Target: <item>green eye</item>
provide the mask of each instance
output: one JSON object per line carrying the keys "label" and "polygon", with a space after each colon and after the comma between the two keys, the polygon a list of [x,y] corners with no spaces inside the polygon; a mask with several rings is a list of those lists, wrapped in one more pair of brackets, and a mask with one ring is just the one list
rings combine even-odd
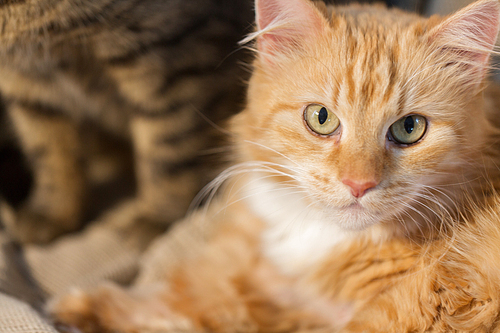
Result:
{"label": "green eye", "polygon": [[335,114],[334,114],[322,105],[312,104],[307,106],[304,112],[304,118],[307,124],[310,129],[318,134],[323,135],[329,135],[333,133],[340,126],[340,121]]}
{"label": "green eye", "polygon": [[400,119],[393,124],[390,128],[390,133],[392,137],[397,143],[404,144],[411,144],[415,143],[421,139],[425,133],[427,126],[427,122],[425,118],[421,116],[417,115],[410,115]]}

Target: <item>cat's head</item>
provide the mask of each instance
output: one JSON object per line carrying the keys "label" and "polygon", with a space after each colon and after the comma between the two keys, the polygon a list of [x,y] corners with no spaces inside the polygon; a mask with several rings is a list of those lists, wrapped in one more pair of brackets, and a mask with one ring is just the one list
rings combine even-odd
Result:
{"label": "cat's head", "polygon": [[491,129],[484,115],[481,95],[490,54],[496,40],[500,19],[500,3],[496,0],[480,1],[447,18],[434,17],[426,19],[396,10],[358,5],[338,8],[329,8],[303,0],[256,0],[257,31],[253,36],[257,53],[248,93],[248,104],[244,112],[233,119],[232,126],[237,135],[242,161],[258,161],[279,171],[272,176],[262,177],[277,185],[284,184],[301,193],[310,206],[321,210],[346,229],[362,229],[378,221],[405,214],[414,219],[440,205],[449,207],[462,187],[453,185],[473,183],[478,176],[473,165],[480,160]]}

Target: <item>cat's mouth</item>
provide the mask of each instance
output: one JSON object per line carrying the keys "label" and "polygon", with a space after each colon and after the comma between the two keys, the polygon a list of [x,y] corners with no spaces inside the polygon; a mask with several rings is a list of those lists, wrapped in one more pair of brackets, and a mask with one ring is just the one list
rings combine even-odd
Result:
{"label": "cat's mouth", "polygon": [[366,210],[366,208],[357,200],[352,203],[347,205],[347,206],[341,208],[345,210]]}
{"label": "cat's mouth", "polygon": [[357,200],[349,204],[338,208],[337,208],[340,213],[352,218],[356,220],[359,218],[367,218],[371,220],[375,218],[379,218],[383,215],[382,212],[374,210],[373,208],[362,204],[360,201]]}
{"label": "cat's mouth", "polygon": [[357,231],[365,229],[379,222],[387,217],[387,212],[377,210],[369,205],[364,204],[359,200],[357,199],[353,201],[333,208],[333,210],[337,212],[333,214],[336,223],[342,228],[346,230],[357,230]]}

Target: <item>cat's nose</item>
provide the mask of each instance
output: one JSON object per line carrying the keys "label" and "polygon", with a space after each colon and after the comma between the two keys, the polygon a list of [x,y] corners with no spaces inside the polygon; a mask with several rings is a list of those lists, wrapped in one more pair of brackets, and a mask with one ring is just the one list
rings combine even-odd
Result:
{"label": "cat's nose", "polygon": [[357,198],[360,198],[365,195],[365,194],[368,190],[373,188],[378,185],[378,182],[374,181],[360,181],[352,179],[346,178],[342,180],[343,181],[341,182],[350,187],[352,195]]}

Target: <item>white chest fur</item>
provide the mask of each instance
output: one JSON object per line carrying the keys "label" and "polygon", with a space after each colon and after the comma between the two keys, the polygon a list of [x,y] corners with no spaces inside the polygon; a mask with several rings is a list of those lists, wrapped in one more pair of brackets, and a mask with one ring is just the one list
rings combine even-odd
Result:
{"label": "white chest fur", "polygon": [[255,178],[248,183],[245,194],[252,210],[266,222],[267,226],[262,235],[262,245],[264,253],[283,273],[293,275],[303,272],[316,263],[330,252],[335,245],[342,241],[348,240],[350,233],[341,229],[321,212],[308,204],[299,189],[278,185],[264,179]]}

